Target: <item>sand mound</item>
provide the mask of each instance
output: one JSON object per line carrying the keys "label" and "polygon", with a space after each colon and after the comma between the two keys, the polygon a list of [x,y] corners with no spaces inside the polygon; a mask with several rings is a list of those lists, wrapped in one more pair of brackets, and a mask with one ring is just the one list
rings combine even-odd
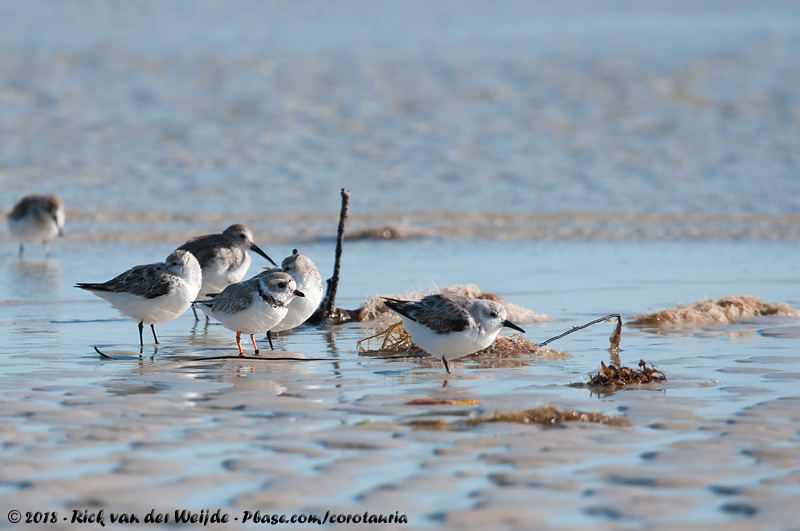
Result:
{"label": "sand mound", "polygon": [[692,328],[714,325],[725,325],[745,318],[768,315],[783,315],[800,317],[800,311],[792,308],[786,303],[767,304],[757,297],[745,295],[735,295],[719,298],[715,298],[684,305],[680,305],[653,313],[642,314],[635,317],[627,323],[634,326],[662,328],[669,328],[677,326]]}
{"label": "sand mound", "polygon": [[[399,295],[385,295],[390,297],[408,300],[418,299],[434,293],[451,293],[481,299],[486,299],[499,302],[505,307],[508,319],[517,324],[550,321],[548,315],[536,313],[528,309],[505,301],[497,295],[483,292],[474,284],[448,286],[437,290],[415,291]],[[364,306],[360,311],[359,321],[370,321],[378,319],[383,319],[391,322],[398,321],[399,317],[386,307],[380,296],[375,296],[365,302]]]}

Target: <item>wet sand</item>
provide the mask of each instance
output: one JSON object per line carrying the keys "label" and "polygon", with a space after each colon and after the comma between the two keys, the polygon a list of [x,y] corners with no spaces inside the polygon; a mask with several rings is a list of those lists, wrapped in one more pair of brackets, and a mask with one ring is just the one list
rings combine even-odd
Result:
{"label": "wet sand", "polygon": [[[644,359],[665,373],[669,381],[625,390],[599,392],[569,386],[597,371],[600,361],[619,362],[607,349],[611,325],[596,325],[551,344],[571,355],[562,359],[459,360],[449,376],[435,360],[385,360],[356,353],[356,341],[365,335],[369,324],[352,324],[330,329],[303,329],[281,338],[274,356],[323,357],[329,361],[194,361],[201,357],[235,353],[233,334],[217,325],[195,327],[190,314],[158,327],[161,347],[147,345],[140,360],[135,323],[120,318],[108,305],[70,287],[75,282],[107,277],[121,265],[122,245],[114,242],[95,247],[80,242],[59,244],[56,256],[44,263],[14,261],[9,250],[2,275],[9,298],[0,303],[0,332],[6,353],[1,362],[2,494],[6,510],[53,511],[71,517],[73,509],[144,514],[182,509],[221,509],[233,518],[250,513],[405,513],[409,523],[384,528],[556,528],[793,527],[798,522],[792,502],[798,495],[798,398],[800,323],[796,317],[762,317],[724,326],[650,332],[624,326],[619,359],[628,366]],[[556,319],[530,326],[526,337],[536,342],[615,310],[626,319],[639,312],[712,295],[748,291],[772,302],[792,291],[797,272],[790,243],[571,243],[414,240],[405,242],[355,242],[346,247],[339,306],[351,307],[375,293],[399,292],[424,279],[436,285],[481,278],[481,288]],[[416,420],[457,420],[469,415],[525,409],[547,405],[620,416],[632,422],[627,427],[572,423],[552,428],[504,423],[482,424],[463,431],[415,429]],[[334,245],[320,242],[305,249],[327,275]],[[406,403],[418,398],[477,399],[481,404],[419,406]],[[138,255],[160,257],[168,243],[137,245]],[[495,262],[467,258],[490,255],[508,264],[498,273]],[[91,348],[95,344],[118,359],[102,360]],[[687,277],[679,265],[692,258],[694,275]],[[387,261],[379,272],[369,265],[376,255]],[[463,264],[459,271],[447,271],[446,262]],[[761,257],[757,264],[745,259],[754,253]],[[796,308],[798,299],[782,298]],[[587,251],[597,260],[586,264]]]}

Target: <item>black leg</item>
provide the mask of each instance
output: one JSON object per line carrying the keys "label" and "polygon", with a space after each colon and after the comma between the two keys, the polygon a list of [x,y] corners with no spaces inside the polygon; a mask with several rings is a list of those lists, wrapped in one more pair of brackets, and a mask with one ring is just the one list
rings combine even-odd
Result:
{"label": "black leg", "polygon": [[450,374],[449,366],[448,365],[447,361],[443,355],[442,360],[443,362],[445,367],[448,374]]}
{"label": "black leg", "polygon": [[140,321],[138,325],[140,340],[140,346],[143,346],[143,339],[142,335],[143,329],[143,321]]}
{"label": "black leg", "polygon": [[24,247],[23,243],[20,243],[19,248],[19,258],[22,259],[23,257]]}
{"label": "black leg", "polygon": [[155,344],[159,344],[159,342],[156,335],[155,329],[153,324],[150,325],[154,339]]}
{"label": "black leg", "polygon": [[267,331],[267,338],[269,342],[270,347],[274,352],[274,347],[272,342],[272,338],[271,331]]}
{"label": "black leg", "polygon": [[195,322],[199,321],[198,315],[197,314],[196,309],[194,304],[193,303],[191,307],[194,315]]}

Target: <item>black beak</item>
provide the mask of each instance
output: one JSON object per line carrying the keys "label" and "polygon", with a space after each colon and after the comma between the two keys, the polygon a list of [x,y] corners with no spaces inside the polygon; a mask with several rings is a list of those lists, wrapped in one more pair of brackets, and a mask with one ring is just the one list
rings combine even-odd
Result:
{"label": "black beak", "polygon": [[255,252],[265,258],[271,263],[275,266],[277,267],[277,264],[262,250],[254,243],[251,246],[251,250]]}
{"label": "black beak", "polygon": [[294,295],[300,297],[305,297],[304,293],[299,291],[300,290],[294,290]]}
{"label": "black beak", "polygon": [[526,333],[524,329],[513,323],[508,320],[506,320],[502,322],[503,326],[511,328],[523,333]]}

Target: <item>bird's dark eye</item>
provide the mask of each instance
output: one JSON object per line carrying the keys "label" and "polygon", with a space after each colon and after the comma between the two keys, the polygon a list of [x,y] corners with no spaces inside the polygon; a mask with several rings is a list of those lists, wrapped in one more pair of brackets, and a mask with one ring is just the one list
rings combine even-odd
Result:
{"label": "bird's dark eye", "polygon": [[240,234],[239,237],[243,239],[247,237],[246,236],[245,234]]}
{"label": "bird's dark eye", "polygon": [[287,284],[284,282],[280,282],[279,284],[278,282],[278,287],[282,289],[286,288]]}
{"label": "bird's dark eye", "polygon": [[488,315],[493,318],[497,318],[498,316],[497,312],[493,311]]}

